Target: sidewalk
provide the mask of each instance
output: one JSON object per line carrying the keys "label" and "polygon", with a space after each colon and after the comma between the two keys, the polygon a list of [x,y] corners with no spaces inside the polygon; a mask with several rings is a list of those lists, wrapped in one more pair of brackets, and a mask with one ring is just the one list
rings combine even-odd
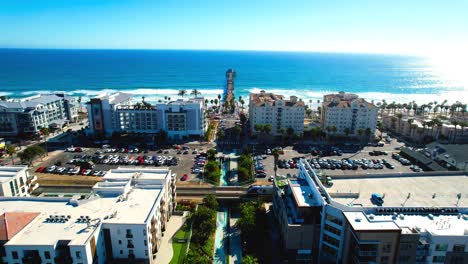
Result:
{"label": "sidewalk", "polygon": [[162,239],[161,246],[156,256],[156,262],[164,264],[170,263],[172,259],[173,255],[172,238],[181,227],[182,227],[186,220],[186,213],[184,216],[172,215],[167,225],[166,230]]}
{"label": "sidewalk", "polygon": [[229,263],[232,264],[241,264],[242,257],[241,240],[241,236],[240,231],[235,225],[238,219],[236,218],[231,218],[230,221],[230,230],[229,237],[230,241],[229,246],[230,244],[229,253]]}

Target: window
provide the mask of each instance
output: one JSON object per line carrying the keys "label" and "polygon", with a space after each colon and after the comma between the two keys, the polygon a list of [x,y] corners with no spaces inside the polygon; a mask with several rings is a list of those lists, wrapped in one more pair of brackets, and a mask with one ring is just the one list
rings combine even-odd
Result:
{"label": "window", "polygon": [[122,255],[123,254],[123,250],[120,250],[120,254]]}
{"label": "window", "polygon": [[387,243],[383,245],[382,250],[384,253],[389,253],[391,249],[392,245],[389,243]]}
{"label": "window", "polygon": [[145,256],[148,256],[148,250],[145,250]]}
{"label": "window", "polygon": [[121,240],[118,240],[118,243],[119,245],[123,243],[122,242]]}
{"label": "window", "polygon": [[50,257],[50,252],[49,251],[45,251],[44,254],[46,259],[50,259],[51,255]]}
{"label": "window", "polygon": [[147,240],[144,240],[144,245],[147,246]]}
{"label": "window", "polygon": [[75,255],[77,259],[81,259],[82,257],[82,255],[80,251],[76,251],[78,252],[75,252]]}
{"label": "window", "polygon": [[465,250],[465,245],[463,244],[455,244],[453,247],[453,252],[464,252]]}
{"label": "window", "polygon": [[437,244],[435,247],[435,251],[446,251],[448,247],[448,245],[446,244]]}
{"label": "window", "polygon": [[433,258],[433,262],[436,263],[444,263],[445,261],[445,256],[434,256]]}
{"label": "window", "polygon": [[12,255],[13,259],[18,259],[18,252],[16,251],[12,251]]}

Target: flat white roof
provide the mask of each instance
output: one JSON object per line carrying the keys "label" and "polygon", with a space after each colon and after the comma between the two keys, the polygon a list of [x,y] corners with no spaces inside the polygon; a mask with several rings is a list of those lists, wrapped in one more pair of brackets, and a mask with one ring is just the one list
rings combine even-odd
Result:
{"label": "flat white roof", "polygon": [[389,230],[402,229],[406,233],[429,233],[434,236],[468,236],[468,221],[457,215],[435,215],[431,218],[427,215],[419,215],[415,214],[409,215],[400,214],[395,216],[391,215],[372,215],[373,219],[370,218],[370,215],[367,215],[362,212],[344,212],[344,214],[352,226],[354,230]]}
{"label": "flat white roof", "polygon": [[0,182],[2,183],[7,181],[14,177],[21,171],[27,169],[27,166],[0,166]]}
{"label": "flat white roof", "polygon": [[294,198],[298,207],[308,207],[312,206],[319,205],[315,200],[314,202],[314,196],[311,188],[306,181],[307,180],[301,179],[294,179],[288,181],[290,187]]}
{"label": "flat white roof", "polygon": [[[337,178],[333,178],[333,186],[326,188],[327,192],[333,197],[333,200],[346,205],[350,205],[368,207],[377,206],[370,200],[372,193],[377,193],[384,196],[384,202],[382,206],[387,207],[453,207],[457,207],[458,193],[462,197],[458,203],[458,207],[468,207],[468,176],[462,175],[455,176],[447,175],[448,176],[400,177],[394,177],[380,178],[376,177],[343,179]],[[358,193],[359,197],[338,198],[335,194],[345,194],[347,193]]]}

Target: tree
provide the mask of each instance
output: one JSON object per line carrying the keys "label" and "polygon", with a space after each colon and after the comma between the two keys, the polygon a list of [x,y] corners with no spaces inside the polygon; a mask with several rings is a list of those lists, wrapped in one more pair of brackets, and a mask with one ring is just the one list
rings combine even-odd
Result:
{"label": "tree", "polygon": [[192,96],[197,97],[199,95],[201,95],[201,92],[196,89],[194,89],[191,91],[191,95],[194,95]]}
{"label": "tree", "polygon": [[346,129],[345,127],[343,131],[347,137],[350,133],[350,128],[346,127]]}
{"label": "tree", "polygon": [[274,159],[274,166],[275,178],[277,175],[277,167],[279,156],[280,153],[278,148],[274,148],[272,152]]}
{"label": "tree", "polygon": [[259,263],[257,258],[253,256],[247,255],[242,257],[242,264],[257,264]]}
{"label": "tree", "polygon": [[255,124],[254,127],[255,131],[260,132],[260,133],[264,131],[263,130],[264,125],[262,124]]}
{"label": "tree", "polygon": [[208,105],[209,101],[208,99],[205,99],[205,105]]}
{"label": "tree", "polygon": [[221,95],[219,93],[217,96],[218,101],[219,100],[221,100]]}
{"label": "tree", "polygon": [[365,131],[361,128],[359,128],[358,131],[357,130],[359,136],[362,142],[362,136],[364,132]]}
{"label": "tree", "polygon": [[412,129],[412,125],[414,121],[414,119],[408,119],[407,122],[409,126],[409,135],[411,136]]}
{"label": "tree", "polygon": [[216,196],[212,194],[208,194],[210,195],[206,195],[203,199],[203,205],[217,212],[219,205],[217,201]]}
{"label": "tree", "polygon": [[198,244],[204,244],[209,238],[215,229],[216,227],[216,222],[215,215],[213,210],[205,206],[199,206],[197,210],[190,218],[192,225],[192,236],[191,241]]}
{"label": "tree", "polygon": [[368,141],[370,137],[372,132],[370,128],[366,128],[365,131],[366,137]]}
{"label": "tree", "polygon": [[22,162],[28,162],[28,163],[32,162],[33,159],[44,154],[45,152],[45,150],[43,148],[36,145],[28,147],[26,149],[21,152],[19,152],[17,156],[21,159]]}
{"label": "tree", "polygon": [[11,157],[12,165],[14,165],[14,161],[13,156],[16,152],[16,148],[12,145],[7,145],[5,149],[6,154],[7,154]]}
{"label": "tree", "polygon": [[401,133],[401,120],[403,116],[403,114],[401,113],[396,113],[396,115],[395,115],[398,119],[399,123],[398,128],[399,133]]}
{"label": "tree", "polygon": [[272,126],[270,124],[267,124],[263,126],[263,130],[268,136],[270,132],[271,132],[272,128]]}
{"label": "tree", "polygon": [[288,127],[286,130],[286,132],[288,136],[288,138],[291,138],[294,134],[294,129],[292,127]]}
{"label": "tree", "polygon": [[211,98],[210,103],[213,105],[214,104],[214,100],[212,99]]}
{"label": "tree", "polygon": [[246,115],[242,112],[239,116],[241,124],[244,126],[246,124],[247,120],[247,119]]}
{"label": "tree", "polygon": [[311,109],[307,109],[306,111],[306,115],[310,118],[313,111]]}
{"label": "tree", "polygon": [[214,99],[214,102],[216,106],[217,106],[219,102],[218,99]]}
{"label": "tree", "polygon": [[241,100],[239,100],[240,105],[241,104],[242,109],[243,111],[244,107],[245,102],[242,98]]}
{"label": "tree", "polygon": [[217,154],[217,153],[216,149],[212,148],[207,151],[207,156],[208,160],[215,160],[215,158]]}
{"label": "tree", "polygon": [[[182,97],[183,99],[184,97],[187,93],[188,92],[184,89],[178,91],[178,96]],[[167,97],[165,97],[165,100],[167,100]]]}

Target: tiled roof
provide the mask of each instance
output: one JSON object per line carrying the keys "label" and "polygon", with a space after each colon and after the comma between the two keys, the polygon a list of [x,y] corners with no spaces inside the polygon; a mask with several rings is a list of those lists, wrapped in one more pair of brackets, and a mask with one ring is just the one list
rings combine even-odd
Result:
{"label": "tiled roof", "polygon": [[368,102],[364,99],[362,98],[358,98],[357,95],[351,94],[330,94],[324,96],[324,100],[323,105],[329,107],[347,108],[351,107],[351,106],[353,102],[357,102],[360,108],[361,107],[373,108],[377,107],[373,104]]}
{"label": "tiled roof", "polygon": [[265,104],[268,104],[274,106],[277,100],[282,100],[286,106],[304,106],[304,102],[302,101],[298,101],[294,102],[290,100],[284,100],[284,96],[271,93],[251,93],[250,96],[250,100],[254,105],[259,106],[265,106]]}
{"label": "tiled roof", "polygon": [[0,216],[0,241],[10,240],[13,237],[19,232],[35,218],[39,215],[39,213],[33,212],[6,212]]}

